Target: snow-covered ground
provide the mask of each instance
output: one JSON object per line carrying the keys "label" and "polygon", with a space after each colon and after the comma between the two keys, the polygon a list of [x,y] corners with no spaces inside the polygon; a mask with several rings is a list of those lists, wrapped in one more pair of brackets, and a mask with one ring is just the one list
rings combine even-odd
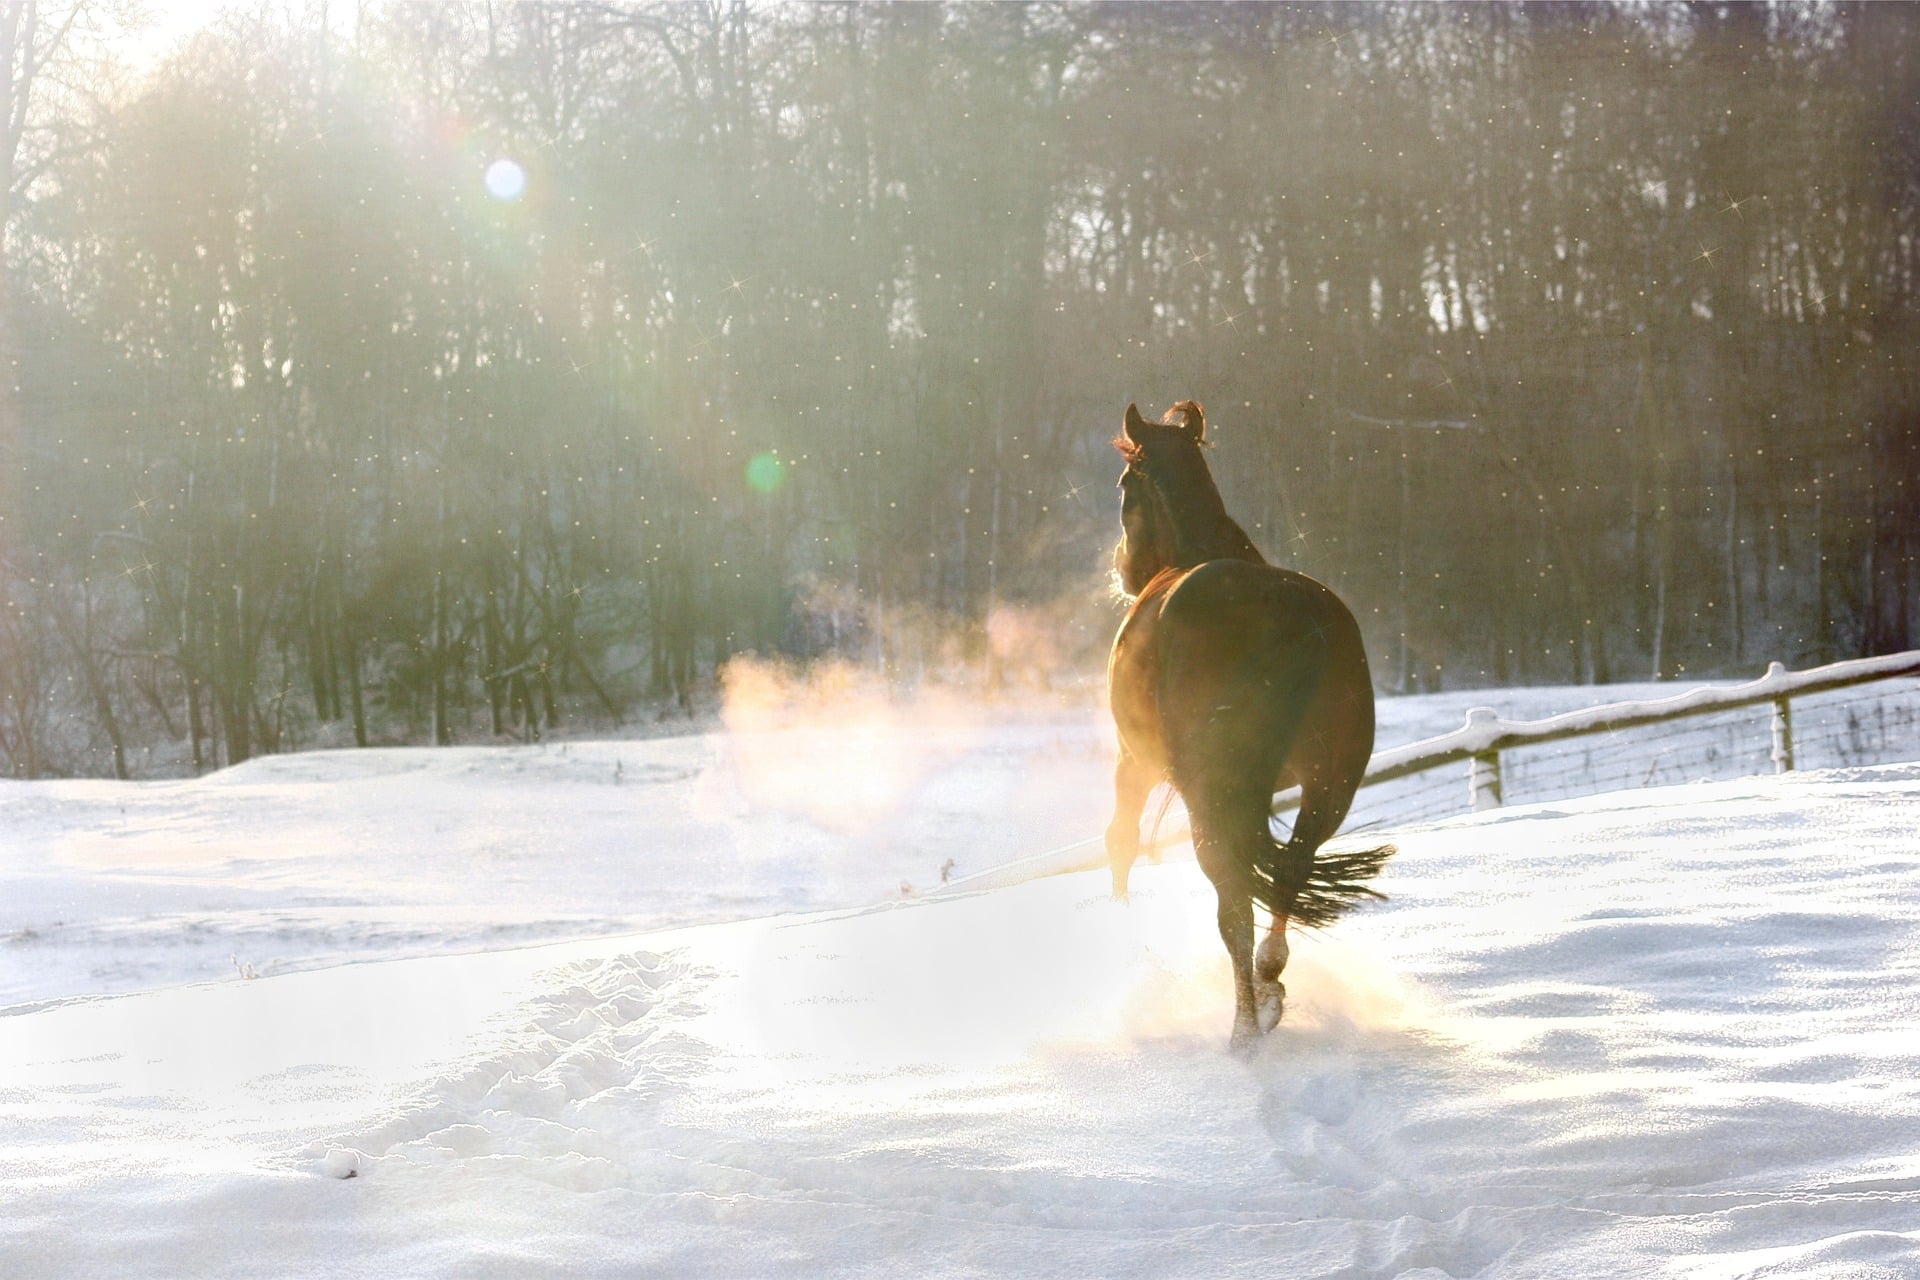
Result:
{"label": "snow-covered ground", "polygon": [[[198,779],[126,784],[96,780],[0,783],[0,1007],[186,982],[278,974],[354,961],[473,950],[872,903],[915,892],[1100,833],[1110,813],[1113,733],[1096,691],[1078,690],[1014,712],[932,694],[902,702],[835,692],[829,701],[753,704],[729,716],[737,732],[512,748],[383,749],[268,756]],[[1379,742],[1383,748],[1456,729],[1482,691],[1381,701]],[[1599,702],[1671,692],[1661,685],[1504,690],[1495,699],[1510,717],[1535,717]],[[1422,784],[1458,800],[1465,783],[1452,773]]]}
{"label": "snow-covered ground", "polygon": [[[819,727],[532,748],[327,753],[266,759],[192,783],[0,785],[0,1275],[1268,1275],[1915,1275],[1920,1264],[1920,765],[1893,765],[1618,792],[1406,828],[1382,885],[1392,898],[1294,946],[1288,1020],[1249,1063],[1223,1052],[1232,1004],[1206,882],[1180,857],[1138,870],[1130,904],[1112,904],[1099,871],[949,897],[900,894],[1092,834],[1106,821],[1109,732],[1093,708],[1065,705],[1010,720],[984,709],[877,708]],[[1449,698],[1382,703],[1382,747],[1456,728],[1465,709]],[[1471,696],[1524,719],[1619,695],[1590,689]]]}

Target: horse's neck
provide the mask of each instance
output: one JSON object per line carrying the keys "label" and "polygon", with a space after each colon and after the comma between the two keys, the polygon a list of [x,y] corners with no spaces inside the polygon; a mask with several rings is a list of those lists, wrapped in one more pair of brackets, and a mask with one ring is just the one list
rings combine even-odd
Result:
{"label": "horse's neck", "polygon": [[1227,515],[1216,493],[1210,502],[1193,503],[1187,511],[1173,513],[1175,553],[1178,567],[1190,568],[1207,561],[1219,559],[1235,559],[1264,564],[1265,560],[1241,527]]}
{"label": "horse's neck", "polygon": [[1237,559],[1263,564],[1268,563],[1246,533],[1235,521],[1223,515],[1218,528],[1218,551],[1210,558]]}

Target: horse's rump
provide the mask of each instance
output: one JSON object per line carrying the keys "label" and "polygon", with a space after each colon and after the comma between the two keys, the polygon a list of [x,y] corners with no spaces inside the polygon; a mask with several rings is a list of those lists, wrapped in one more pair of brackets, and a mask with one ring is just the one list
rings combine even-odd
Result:
{"label": "horse's rump", "polygon": [[1213,561],[1187,574],[1167,595],[1156,631],[1156,691],[1170,775],[1184,794],[1192,783],[1245,779],[1263,805],[1276,789],[1291,747],[1331,663],[1331,627],[1317,612],[1312,580],[1285,570],[1238,561]]}
{"label": "horse's rump", "polygon": [[[1162,607],[1153,639],[1158,650],[1157,695],[1172,762],[1175,739],[1192,738],[1221,742],[1245,772],[1256,757],[1270,761],[1273,770],[1262,782],[1272,791],[1320,776],[1327,782],[1364,765],[1373,745],[1372,684],[1358,627],[1340,600],[1320,582],[1287,569],[1219,560],[1199,567],[1176,584]],[[1302,729],[1311,737],[1315,750],[1290,763],[1290,748]]]}

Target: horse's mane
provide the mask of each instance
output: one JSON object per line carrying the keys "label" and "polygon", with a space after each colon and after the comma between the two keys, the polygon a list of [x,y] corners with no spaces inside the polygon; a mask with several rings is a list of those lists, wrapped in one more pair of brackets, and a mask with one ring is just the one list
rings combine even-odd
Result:
{"label": "horse's mane", "polygon": [[1186,543],[1186,556],[1196,552],[1204,558],[1230,558],[1266,563],[1244,530],[1227,513],[1220,490],[1204,454],[1212,445],[1207,439],[1204,411],[1198,401],[1177,402],[1165,415],[1166,424],[1186,428],[1175,433],[1178,445],[1192,449],[1190,453],[1176,446],[1168,457],[1172,465],[1156,469],[1155,477],[1171,515],[1183,526]]}
{"label": "horse's mane", "polygon": [[1167,585],[1191,571],[1187,568],[1168,566],[1158,571],[1137,594],[1128,593],[1119,584],[1118,573],[1114,575],[1116,597],[1126,606],[1123,618],[1130,618],[1141,606],[1143,601],[1153,598]]}
{"label": "horse's mane", "polygon": [[[1162,437],[1155,450],[1156,456],[1161,465],[1153,467],[1154,480],[1165,496],[1171,509],[1185,516],[1209,520],[1226,518],[1224,503],[1203,451],[1207,446],[1203,436],[1197,439],[1184,432]],[[1187,419],[1189,423],[1198,421],[1204,431],[1204,418],[1197,418],[1198,406],[1190,402],[1182,402],[1192,406],[1196,417]],[[1181,404],[1167,414],[1169,418],[1182,410]]]}

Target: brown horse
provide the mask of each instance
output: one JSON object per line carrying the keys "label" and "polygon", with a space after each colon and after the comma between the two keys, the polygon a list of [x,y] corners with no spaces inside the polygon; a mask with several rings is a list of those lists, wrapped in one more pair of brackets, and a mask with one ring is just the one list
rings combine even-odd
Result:
{"label": "brown horse", "polygon": [[[1218,925],[1235,971],[1236,1002],[1232,1047],[1244,1053],[1280,1020],[1286,993],[1278,978],[1288,958],[1287,925],[1326,926],[1362,897],[1381,896],[1367,886],[1393,847],[1334,853],[1320,851],[1345,818],[1372,751],[1375,705],[1358,623],[1332,590],[1305,575],[1269,565],[1226,511],[1203,454],[1206,426],[1200,404],[1185,400],[1154,425],[1129,404],[1116,446],[1123,455],[1121,537],[1113,562],[1131,605],[1109,657],[1109,692],[1121,747],[1115,776],[1116,810],[1105,837],[1116,896],[1123,898],[1140,843],[1140,817],[1154,785],[1169,780],[1187,804],[1199,864],[1218,892]],[[1270,824],[1273,794],[1294,784],[1301,788],[1301,805],[1287,841],[1276,842]],[[1254,900],[1272,913],[1271,928],[1256,954]]]}

